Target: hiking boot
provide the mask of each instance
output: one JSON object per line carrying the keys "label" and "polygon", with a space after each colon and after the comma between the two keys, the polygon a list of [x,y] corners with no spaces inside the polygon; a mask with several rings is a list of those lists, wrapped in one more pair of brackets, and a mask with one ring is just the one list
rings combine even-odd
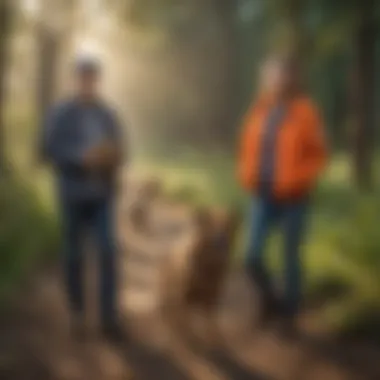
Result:
{"label": "hiking boot", "polygon": [[281,314],[281,304],[273,294],[266,294],[268,295],[263,295],[263,299],[261,303],[262,307],[262,310],[260,314],[259,321],[259,326],[263,328],[264,328],[273,323]]}
{"label": "hiking boot", "polygon": [[299,331],[298,329],[296,315],[284,315],[278,320],[277,327],[277,332],[279,333],[280,337],[288,341],[292,341],[296,340],[299,336]]}
{"label": "hiking boot", "polygon": [[280,311],[280,303],[276,296],[271,284],[270,280],[264,268],[259,265],[254,265],[256,266],[247,268],[247,274],[254,291],[259,293],[261,301],[260,303],[261,311],[258,323],[259,323],[259,327],[265,327],[275,319],[278,315]]}
{"label": "hiking boot", "polygon": [[81,316],[75,316],[73,317],[72,318],[70,328],[71,334],[74,340],[78,342],[82,342],[86,340],[88,338],[88,334],[85,322],[83,317]]}
{"label": "hiking boot", "polygon": [[114,323],[107,323],[102,326],[102,333],[106,340],[108,340],[110,343],[119,345],[128,342],[128,336],[126,332],[119,323],[112,322]]}

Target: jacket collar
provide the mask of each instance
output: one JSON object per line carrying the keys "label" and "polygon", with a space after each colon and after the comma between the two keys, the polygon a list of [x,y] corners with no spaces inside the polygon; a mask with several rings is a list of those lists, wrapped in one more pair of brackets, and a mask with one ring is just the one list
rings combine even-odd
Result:
{"label": "jacket collar", "polygon": [[271,94],[267,93],[262,93],[258,98],[257,105],[259,109],[266,109],[271,107],[274,105],[282,104],[288,107],[292,106],[298,102],[301,98],[305,98],[303,94],[298,94],[287,99],[279,99]]}

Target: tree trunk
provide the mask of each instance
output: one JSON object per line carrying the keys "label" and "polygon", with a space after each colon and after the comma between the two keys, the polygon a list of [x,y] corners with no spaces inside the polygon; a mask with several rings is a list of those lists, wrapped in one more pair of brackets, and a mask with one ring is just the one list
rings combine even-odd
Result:
{"label": "tree trunk", "polygon": [[302,62],[305,55],[306,57],[305,50],[307,46],[306,41],[306,37],[304,25],[303,11],[305,6],[303,0],[272,0],[272,2],[268,2],[267,6],[271,6],[270,12],[272,15],[272,21],[275,25],[269,31],[270,43],[277,54],[279,52],[296,58]]}
{"label": "tree trunk", "polygon": [[8,40],[10,29],[10,19],[11,15],[10,2],[9,0],[0,0],[0,174],[1,178],[5,174],[7,165],[5,149],[5,109],[6,85],[6,75],[8,52]]}
{"label": "tree trunk", "polygon": [[354,43],[354,47],[355,57],[353,69],[352,84],[352,113],[353,128],[354,176],[355,182],[359,189],[364,190],[370,190],[373,184],[372,173],[372,161],[374,133],[375,103],[374,105],[375,89],[376,37],[375,0],[368,0],[358,5],[359,17],[359,23],[356,32]]}
{"label": "tree trunk", "polygon": [[37,86],[38,95],[37,93],[38,109],[39,115],[44,116],[54,100],[55,92],[57,61],[59,49],[59,41],[58,36],[43,26],[40,26],[38,33],[38,53],[40,61],[39,64],[38,87]]}
{"label": "tree trunk", "polygon": [[302,15],[303,7],[302,0],[289,0],[286,7],[284,11],[288,24],[290,41],[289,42],[289,53],[298,59],[298,60],[303,61],[306,46],[305,41],[305,36],[303,24],[303,19]]}
{"label": "tree trunk", "polygon": [[[59,43],[59,37],[57,33],[52,32],[49,28],[44,25],[39,25],[37,33],[37,41],[39,62],[37,80],[37,92],[36,96],[37,104],[37,119],[40,127],[42,127],[43,121],[54,100],[56,87],[58,65]],[[44,155],[41,146],[38,146],[38,155],[42,160]]]}
{"label": "tree trunk", "polygon": [[240,106],[242,99],[242,94],[243,90],[240,86],[240,74],[239,70],[242,65],[240,61],[239,40],[239,31],[236,22],[236,16],[239,3],[235,0],[215,0],[214,6],[220,17],[223,28],[225,47],[226,77],[223,92],[226,94],[217,113],[216,127],[214,132],[220,132],[219,140],[222,146],[234,147],[234,138],[236,134],[236,127],[239,120]]}

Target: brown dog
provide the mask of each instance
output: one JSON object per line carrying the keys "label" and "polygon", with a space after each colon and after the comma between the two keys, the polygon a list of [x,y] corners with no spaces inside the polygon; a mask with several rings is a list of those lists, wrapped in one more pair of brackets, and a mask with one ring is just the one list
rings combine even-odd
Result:
{"label": "brown dog", "polygon": [[235,216],[223,210],[201,210],[197,212],[198,239],[190,263],[190,277],[185,296],[188,304],[210,310],[215,308],[218,302],[222,286],[229,266],[230,258],[232,254],[238,224]]}
{"label": "brown dog", "polygon": [[216,327],[215,320],[222,289],[229,266],[238,225],[236,216],[223,210],[214,210],[198,209],[194,215],[194,231],[169,257],[164,273],[163,311],[164,317],[177,334],[182,334],[191,327],[190,314],[195,311],[203,315],[208,321],[209,327]]}

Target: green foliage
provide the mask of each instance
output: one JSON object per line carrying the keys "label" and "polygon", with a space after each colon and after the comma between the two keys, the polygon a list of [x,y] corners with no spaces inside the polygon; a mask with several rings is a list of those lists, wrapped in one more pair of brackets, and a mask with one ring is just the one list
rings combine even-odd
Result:
{"label": "green foliage", "polygon": [[57,233],[55,224],[40,203],[35,192],[23,182],[13,177],[1,180],[0,185],[0,297],[6,295],[16,282],[23,278],[28,272],[44,258],[56,250]]}
{"label": "green foliage", "polygon": [[173,43],[176,39],[190,28],[192,29],[202,15],[199,11],[203,8],[201,3],[197,4],[181,0],[162,0],[158,1],[146,0],[134,0],[124,6],[123,14],[125,15],[126,24],[130,31],[134,32],[135,36],[141,42],[149,43],[153,46],[160,47],[165,46],[169,43]]}
{"label": "green foliage", "polygon": [[[380,238],[378,221],[380,212],[380,203],[377,196],[368,196],[366,197],[358,197],[357,201],[352,203],[348,216],[336,227],[334,239],[335,239],[336,249],[343,253],[348,259],[353,261],[363,272],[374,278],[378,276],[380,265]],[[380,290],[380,281],[377,282]]]}

